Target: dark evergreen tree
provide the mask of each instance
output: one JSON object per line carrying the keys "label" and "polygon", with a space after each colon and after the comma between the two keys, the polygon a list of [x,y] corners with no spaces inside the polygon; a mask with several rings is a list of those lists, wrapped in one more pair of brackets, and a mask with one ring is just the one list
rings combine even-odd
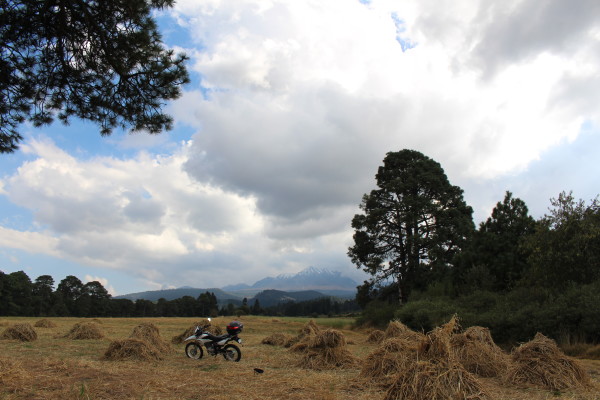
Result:
{"label": "dark evergreen tree", "polygon": [[143,299],[137,299],[135,302],[135,317],[149,317],[156,316],[156,310],[157,306],[151,301]]}
{"label": "dark evergreen tree", "polygon": [[569,285],[590,283],[600,279],[600,204],[597,198],[588,205],[582,200],[576,201],[570,193],[562,192],[557,199],[551,199],[552,207],[549,214],[544,216],[538,223],[535,234],[530,236],[526,246],[530,252],[529,260],[530,270],[523,282],[527,286],[537,285],[554,289],[563,289]]}
{"label": "dark evergreen tree", "polygon": [[502,202],[498,202],[487,220],[481,224],[478,230],[464,252],[460,255],[457,261],[457,269],[460,273],[460,280],[472,289],[485,289],[495,291],[504,291],[512,289],[519,282],[527,268],[527,255],[523,245],[528,236],[533,234],[535,227],[535,221],[528,213],[528,209],[524,201],[518,198],[513,198],[511,192],[507,191]]}
{"label": "dark evergreen tree", "polygon": [[40,316],[47,316],[51,315],[51,311],[55,302],[54,289],[54,280],[52,276],[48,275],[40,275],[34,282],[32,288],[34,311],[35,315]]}
{"label": "dark evergreen tree", "polygon": [[101,317],[106,315],[108,311],[108,304],[111,296],[101,283],[97,281],[92,281],[85,284],[83,289],[85,296],[89,297],[90,302],[88,316]]}
{"label": "dark evergreen tree", "polygon": [[354,244],[348,252],[352,262],[373,276],[376,282],[397,282],[399,302],[406,302],[411,289],[425,287],[433,279],[439,279],[446,272],[454,257],[464,246],[467,239],[473,232],[472,209],[464,202],[461,188],[450,184],[440,164],[416,151],[403,150],[388,153],[376,176],[378,189],[364,196],[360,207],[364,214],[356,214],[352,221]]}
{"label": "dark evergreen tree", "polygon": [[256,299],[255,299],[254,303],[251,309],[251,314],[256,315],[258,315],[262,313],[263,311],[260,305],[260,302],[258,298]]}
{"label": "dark evergreen tree", "polygon": [[57,287],[56,292],[57,296],[60,296],[69,313],[69,316],[85,316],[87,303],[86,305],[84,300],[83,302],[76,302],[84,293],[84,285],[79,278],[72,275],[69,275],[62,280]]}
{"label": "dark evergreen tree", "polygon": [[11,152],[18,148],[18,143],[22,138],[17,129],[22,122],[29,119],[36,127],[51,123],[56,116],[66,124],[72,116],[99,123],[101,135],[110,134],[115,127],[130,127],[134,130],[146,130],[153,134],[172,127],[172,118],[162,112],[161,108],[167,100],[179,97],[181,85],[189,81],[184,63],[186,55],[177,55],[163,46],[152,13],[156,9],[173,6],[174,0],[74,0],[70,1],[0,0],[0,49],[2,56],[0,63],[0,152]]}
{"label": "dark evergreen tree", "polygon": [[9,303],[13,300],[9,297],[8,284],[8,277],[4,272],[0,271],[0,315],[8,315]]}
{"label": "dark evergreen tree", "polygon": [[11,315],[28,316],[34,315],[33,304],[33,285],[30,279],[26,273],[22,271],[19,271],[8,274],[8,286],[12,299],[12,303],[15,307],[10,313]]}

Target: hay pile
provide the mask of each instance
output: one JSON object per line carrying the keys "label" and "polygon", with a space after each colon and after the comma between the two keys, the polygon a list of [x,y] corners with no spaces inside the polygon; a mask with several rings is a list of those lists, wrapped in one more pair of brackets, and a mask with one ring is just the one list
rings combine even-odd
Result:
{"label": "hay pile", "polygon": [[385,395],[384,400],[397,400],[401,399],[424,400],[465,399],[474,400],[486,400],[490,398],[479,381],[459,364],[451,363],[435,363],[427,361],[417,361],[399,372]]}
{"label": "hay pile", "polygon": [[40,319],[42,320],[38,320],[34,325],[35,327],[46,328],[52,328],[57,327],[57,324],[56,324],[50,320],[46,319]]}
{"label": "hay pile", "polygon": [[163,355],[155,348],[148,343],[147,341],[133,338],[129,338],[124,340],[116,340],[111,342],[103,357],[106,360],[117,361],[126,360],[149,361],[158,361],[163,359]]}
{"label": "hay pile", "polygon": [[464,333],[460,333],[452,335],[449,342],[451,350],[458,362],[464,366],[468,371],[482,377],[495,377],[500,376],[507,370],[509,362],[509,358],[494,342],[491,336],[489,329],[482,327],[474,326],[467,329]]}
{"label": "hay pile", "polygon": [[367,356],[363,363],[359,377],[367,381],[374,381],[380,384],[387,385],[391,384],[393,377],[399,372],[408,368],[408,366],[417,361],[417,351],[418,347],[416,343],[405,338],[391,338],[383,341],[381,345]]}
{"label": "hay pile", "polygon": [[453,351],[451,345],[451,338],[458,333],[460,328],[457,317],[453,317],[449,322],[425,335],[411,331],[398,321],[391,321],[385,334],[391,338],[386,340],[366,358],[359,377],[366,381],[373,380],[388,388],[385,400],[406,399],[424,400],[435,399],[488,399],[489,397],[476,377],[465,369],[458,361],[458,357]]}
{"label": "hay pile", "polygon": [[514,350],[512,354],[512,363],[505,377],[506,382],[516,384],[530,384],[557,391],[566,389],[586,387],[590,385],[590,377],[577,361],[565,355],[558,347],[554,341],[538,332],[532,341],[523,344]]}
{"label": "hay pile", "polygon": [[154,324],[150,323],[142,323],[133,329],[132,333],[130,335],[129,339],[137,339],[145,341],[154,349],[159,353],[166,354],[173,351],[172,347],[166,342],[162,339],[160,335],[159,330]]}
{"label": "hay pile", "polygon": [[424,335],[422,333],[413,331],[401,322],[397,320],[393,320],[395,321],[390,321],[384,333],[384,339],[395,338],[402,338],[417,342],[419,342],[423,339]]}
{"label": "hay pile", "polygon": [[81,322],[75,324],[68,333],[63,336],[65,338],[75,340],[100,339],[104,337],[104,335],[97,324],[93,322]]}
{"label": "hay pile", "polygon": [[418,352],[419,359],[433,361],[443,361],[447,362],[451,361],[455,361],[455,356],[451,349],[450,343],[451,335],[444,327],[438,327],[424,336],[419,345]]}
{"label": "hay pile", "polygon": [[297,337],[289,341],[286,347],[290,347],[290,351],[295,352],[303,352],[308,349],[310,342],[322,331],[316,324],[313,320],[311,320],[302,328]]}
{"label": "hay pile", "polygon": [[352,354],[347,347],[346,340],[342,332],[332,329],[328,329],[317,333],[308,340],[306,350],[298,365],[304,368],[318,370],[356,366],[358,360]]}
{"label": "hay pile", "polygon": [[221,335],[222,333],[221,328],[215,325],[211,325],[211,323],[208,319],[204,319],[196,322],[179,335],[173,337],[170,343],[176,344],[180,344],[184,342],[186,338],[194,334],[197,326],[201,327],[208,325],[207,331],[214,335]]}
{"label": "hay pile", "polygon": [[291,335],[283,333],[274,333],[264,338],[261,342],[263,344],[279,346],[289,347],[290,343],[294,341],[295,337]]}
{"label": "hay pile", "polygon": [[366,341],[368,342],[366,343],[380,343],[385,339],[385,335],[384,331],[376,329],[372,331],[371,331],[368,336]]}
{"label": "hay pile", "polygon": [[1,339],[16,340],[23,342],[28,342],[37,340],[37,334],[31,325],[27,323],[20,324],[16,324],[12,326],[7,327],[4,331],[0,337]]}

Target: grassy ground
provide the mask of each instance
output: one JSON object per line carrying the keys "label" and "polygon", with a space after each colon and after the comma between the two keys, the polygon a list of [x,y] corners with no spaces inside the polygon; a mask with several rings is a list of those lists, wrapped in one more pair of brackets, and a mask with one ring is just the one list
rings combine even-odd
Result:
{"label": "grassy ground", "polygon": [[[323,400],[346,399],[383,399],[386,390],[361,384],[356,380],[360,368],[320,371],[305,370],[296,366],[301,356],[284,348],[260,344],[263,338],[275,332],[297,334],[309,319],[292,318],[243,317],[244,331],[240,336],[243,340],[242,359],[239,363],[227,362],[221,357],[204,356],[202,360],[192,360],[184,357],[184,345],[171,345],[173,351],[164,360],[154,362],[106,361],[101,358],[112,340],[128,338],[134,327],[144,322],[151,322],[159,328],[161,337],[167,341],[183,332],[200,318],[99,319],[99,323],[106,338],[94,340],[74,340],[62,338],[75,323],[85,321],[77,318],[50,318],[58,325],[53,328],[35,328],[39,338],[31,343],[0,339],[0,399],[185,399],[189,400],[274,399]],[[495,379],[482,380],[494,399],[600,399],[596,391],[559,393],[531,388],[508,388]],[[318,325],[342,330],[350,344],[350,351],[363,360],[376,346],[365,342],[368,332],[350,329],[352,320],[337,318],[314,320]],[[596,385],[600,385],[600,361],[581,360]],[[0,333],[9,325],[19,323],[35,323],[39,318],[4,318],[0,319]],[[224,327],[232,318],[217,318],[212,323]],[[265,373],[256,374],[254,368],[261,368]]]}

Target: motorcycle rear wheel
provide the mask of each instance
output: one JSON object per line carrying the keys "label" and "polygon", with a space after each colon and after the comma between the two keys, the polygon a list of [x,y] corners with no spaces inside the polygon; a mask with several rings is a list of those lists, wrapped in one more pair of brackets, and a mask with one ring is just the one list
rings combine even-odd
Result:
{"label": "motorcycle rear wheel", "polygon": [[225,360],[230,361],[239,362],[241,358],[241,352],[239,348],[235,345],[231,344],[228,344],[224,346],[223,351],[223,356]]}
{"label": "motorcycle rear wheel", "polygon": [[186,344],[185,351],[185,353],[187,357],[194,359],[201,359],[203,356],[203,350],[201,346],[197,343],[193,342]]}

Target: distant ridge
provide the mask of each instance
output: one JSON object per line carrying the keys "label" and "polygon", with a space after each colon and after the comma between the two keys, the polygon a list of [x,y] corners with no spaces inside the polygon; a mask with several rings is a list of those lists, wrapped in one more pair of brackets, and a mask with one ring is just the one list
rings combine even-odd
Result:
{"label": "distant ridge", "polygon": [[223,290],[233,292],[239,295],[243,295],[243,293],[255,294],[262,290],[271,289],[285,291],[294,291],[315,290],[327,295],[343,297],[354,297],[358,284],[350,278],[344,276],[339,272],[316,268],[311,266],[295,274],[281,274],[275,277],[267,277],[260,280],[251,285],[244,284],[230,285],[223,287]]}
{"label": "distant ridge", "polygon": [[310,267],[296,274],[281,274],[275,277],[267,277],[256,282],[252,285],[243,283],[226,286],[222,288],[195,288],[188,286],[173,289],[139,292],[113,297],[117,299],[128,299],[134,301],[141,299],[156,301],[161,298],[170,301],[186,296],[197,298],[201,294],[207,292],[214,293],[219,303],[224,304],[230,302],[238,304],[246,297],[251,305],[255,296],[262,303],[261,295],[268,302],[272,299],[279,298],[275,303],[285,301],[303,301],[321,297],[332,296],[344,299],[354,298],[358,284],[350,278],[343,276],[340,272]]}
{"label": "distant ridge", "polygon": [[161,298],[168,300],[174,300],[185,296],[189,296],[196,298],[201,294],[207,292],[214,293],[220,303],[227,300],[236,300],[240,301],[243,299],[238,296],[224,291],[218,288],[210,288],[206,289],[198,288],[192,288],[187,286],[181,288],[133,293],[120,296],[115,296],[116,299],[128,299],[134,301],[139,299],[143,299],[152,301],[156,301]]}

